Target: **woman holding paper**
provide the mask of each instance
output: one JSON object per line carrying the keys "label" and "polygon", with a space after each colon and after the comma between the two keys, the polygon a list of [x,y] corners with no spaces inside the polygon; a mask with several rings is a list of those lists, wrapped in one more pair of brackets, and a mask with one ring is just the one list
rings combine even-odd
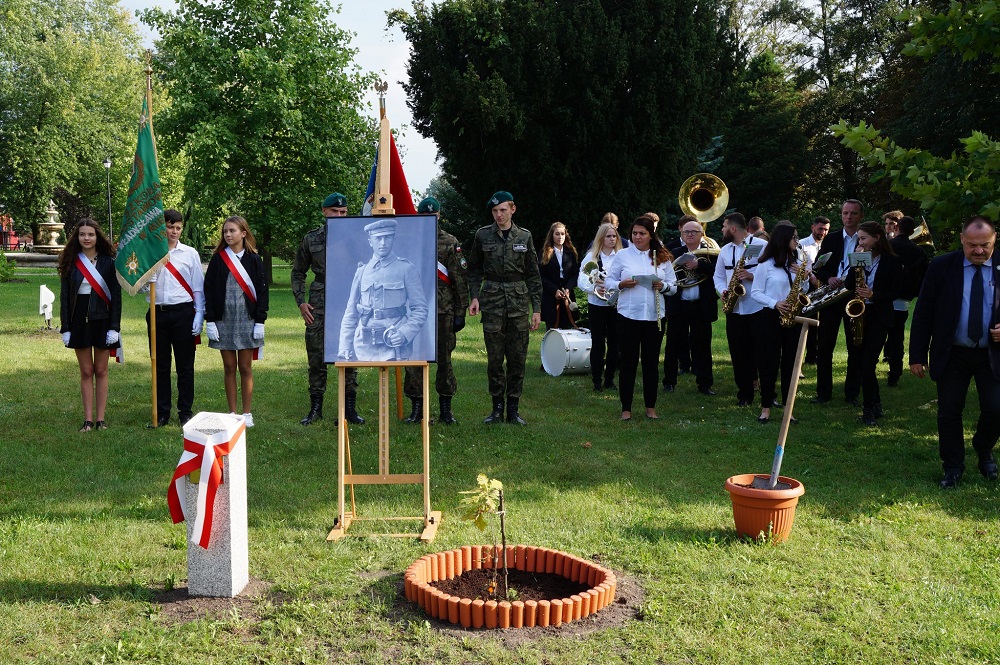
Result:
{"label": "woman holding paper", "polygon": [[631,232],[631,245],[613,255],[605,283],[607,289],[620,291],[617,302],[618,314],[618,337],[621,354],[619,390],[622,409],[621,420],[630,421],[637,366],[640,358],[642,362],[644,403],[647,418],[658,419],[655,408],[659,379],[658,375],[659,355],[662,338],[660,323],[665,314],[664,294],[670,295],[676,292],[676,279],[671,262],[673,258],[655,233],[653,221],[646,216],[641,216],[634,221]]}
{"label": "woman holding paper", "polygon": [[114,264],[114,249],[96,221],[84,217],[70,233],[68,241],[58,260],[58,273],[61,279],[60,308],[62,340],[65,346],[75,350],[80,370],[80,381],[85,420],[79,431],[106,430],[105,413],[108,394],[108,364],[112,349],[120,348],[121,291]]}
{"label": "woman holding paper", "polygon": [[267,317],[268,291],[263,263],[256,249],[256,242],[244,217],[233,216],[225,219],[221,238],[209,263],[205,277],[205,312],[206,330],[210,347],[220,350],[224,366],[225,388],[229,408],[232,413],[237,413],[237,389],[236,376],[239,371],[242,399],[242,412],[248,427],[255,426],[251,411],[253,387],[252,362],[264,345],[264,323]]}

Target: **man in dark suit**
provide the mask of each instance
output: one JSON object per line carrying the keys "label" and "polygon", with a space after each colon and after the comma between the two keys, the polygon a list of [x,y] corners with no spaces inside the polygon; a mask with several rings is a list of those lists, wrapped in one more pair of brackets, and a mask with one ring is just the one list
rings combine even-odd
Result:
{"label": "man in dark suit", "polygon": [[[672,372],[666,369],[667,356],[669,352],[665,349],[664,360],[664,371],[663,388],[664,392],[671,392],[677,376],[686,374],[691,371],[692,367],[691,353],[688,336],[684,335],[677,340],[676,354],[674,360],[675,367]],[[683,230],[686,224],[697,221],[695,217],[685,214],[678,219],[678,237],[665,245],[672,256],[677,257],[687,251]],[[665,317],[669,316],[669,304],[670,298],[667,298],[668,303]],[[704,234],[703,227],[697,241],[699,243]],[[675,379],[671,382],[667,380],[671,375]],[[680,297],[679,293],[674,296]],[[669,340],[669,331],[667,337]]]}
{"label": "man in dark suit", "polygon": [[904,342],[905,324],[908,317],[909,301],[913,300],[919,293],[929,261],[927,254],[923,249],[909,238],[915,228],[915,221],[912,217],[902,216],[895,221],[898,231],[896,236],[891,238],[890,244],[897,256],[901,259],[905,276],[904,289],[900,297],[893,303],[894,315],[893,323],[889,330],[884,352],[889,365],[888,384],[891,387],[897,386],[903,371]]}
{"label": "man in dark suit", "polygon": [[[686,288],[680,288],[677,293],[667,298],[666,309],[668,325],[665,349],[663,386],[666,392],[673,392],[677,381],[679,357],[682,352],[690,349],[692,371],[695,375],[698,391],[705,395],[714,396],[711,348],[712,324],[718,317],[718,298],[713,281],[714,266],[708,257],[691,257],[681,265],[685,270],[678,274],[679,279],[695,274],[703,278],[700,284]],[[693,220],[686,223],[682,230],[683,247],[676,251],[677,256],[699,248],[704,232],[699,222]]]}
{"label": "man in dark suit", "polygon": [[961,236],[962,250],[942,255],[931,261],[915,309],[911,327],[909,353],[910,371],[920,379],[928,372],[937,385],[939,450],[945,473],[939,484],[942,489],[954,488],[961,482],[965,467],[965,452],[962,417],[970,380],[975,379],[980,406],[980,414],[972,442],[978,457],[978,468],[987,480],[996,481],[999,469],[992,452],[1000,435],[1000,324],[998,318],[1000,291],[996,286],[1000,266],[992,260],[996,236],[994,224],[984,216],[974,216],[963,225]]}
{"label": "man in dark suit", "polygon": [[[826,403],[832,399],[833,380],[832,375],[833,358],[842,321],[844,326],[848,355],[848,360],[844,388],[846,403],[861,407],[858,401],[861,386],[860,373],[861,348],[854,345],[849,319],[842,305],[832,304],[819,312],[818,343],[816,363],[817,369],[817,394],[812,403]],[[831,257],[815,275],[821,283],[840,287],[846,279],[849,269],[848,255],[856,250],[858,228],[862,220],[864,209],[862,203],[855,199],[848,199],[842,205],[841,215],[843,226],[842,231],[828,234],[821,245],[818,255],[831,253]]]}

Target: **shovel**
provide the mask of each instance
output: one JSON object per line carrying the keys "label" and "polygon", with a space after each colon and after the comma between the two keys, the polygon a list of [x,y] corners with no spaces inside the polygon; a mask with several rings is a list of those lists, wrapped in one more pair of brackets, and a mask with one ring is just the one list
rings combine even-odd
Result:
{"label": "shovel", "polygon": [[797,323],[802,324],[793,367],[791,384],[784,409],[771,471],[769,478],[755,477],[751,485],[752,488],[761,489],[791,489],[790,485],[786,483],[779,483],[778,478],[782,461],[788,430],[793,413],[793,409],[799,378],[804,357],[807,337],[810,326],[818,325],[818,320],[799,316],[794,319]]}

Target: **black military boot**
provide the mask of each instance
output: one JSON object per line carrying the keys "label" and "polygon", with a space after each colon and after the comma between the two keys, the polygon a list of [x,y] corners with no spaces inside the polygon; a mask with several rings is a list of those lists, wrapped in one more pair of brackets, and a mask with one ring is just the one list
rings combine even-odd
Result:
{"label": "black military boot", "polygon": [[452,396],[447,396],[439,395],[440,414],[439,418],[440,422],[447,425],[458,424],[457,420],[452,412]]}
{"label": "black military boot", "polygon": [[307,426],[323,418],[322,414],[323,396],[321,395],[310,395],[311,407],[309,413],[300,421],[300,425]]}
{"label": "black military boot", "polygon": [[419,423],[422,421],[423,411],[423,397],[411,397],[412,409],[408,417],[404,419],[404,423],[413,424]]}
{"label": "black military boot", "polygon": [[516,398],[508,398],[507,403],[507,422],[512,424],[525,425],[528,423],[518,414],[519,400]]}
{"label": "black military boot", "polygon": [[493,400],[493,409],[490,415],[482,421],[485,424],[494,424],[503,422],[504,414],[504,408],[503,399],[494,397]]}
{"label": "black military boot", "polygon": [[357,413],[356,406],[356,392],[347,392],[345,395],[345,418],[348,423],[355,424],[364,424],[365,420]]}

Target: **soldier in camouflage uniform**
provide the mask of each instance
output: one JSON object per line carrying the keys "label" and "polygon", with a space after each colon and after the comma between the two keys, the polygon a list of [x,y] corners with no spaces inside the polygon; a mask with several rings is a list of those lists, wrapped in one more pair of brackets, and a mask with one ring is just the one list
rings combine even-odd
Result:
{"label": "soldier in camouflage uniform", "polygon": [[[513,224],[512,216],[516,210],[512,195],[504,190],[494,194],[488,203],[495,223],[477,230],[469,259],[469,275],[471,295],[469,314],[475,317],[481,310],[488,365],[489,390],[493,401],[492,413],[483,421],[488,424],[502,422],[504,415],[504,396],[507,404],[507,422],[525,425],[525,421],[518,413],[524,378],[530,330],[535,330],[539,327],[542,287],[535,250],[530,232]],[[505,358],[507,364],[506,375],[503,367]]]}
{"label": "soldier in camouflage uniform", "polygon": [[[456,334],[465,326],[465,312],[469,305],[468,285],[466,276],[467,264],[457,239],[439,227],[437,237],[438,274],[437,285],[437,366],[435,388],[439,396],[440,422],[450,425],[458,422],[452,411],[452,399],[457,391],[457,383],[451,360],[452,353],[456,346]],[[405,423],[419,423],[422,419],[423,411],[422,368],[407,367],[405,371],[404,393],[412,401],[412,410]],[[425,214],[435,214],[440,221],[440,205],[436,198],[429,197],[420,202],[417,212]]]}
{"label": "soldier in camouflage uniform", "polygon": [[[308,425],[322,418],[322,406],[327,383],[327,366],[324,360],[324,318],[326,251],[326,223],[306,234],[296,253],[291,273],[291,289],[306,325],[305,338],[309,369],[309,390],[311,405],[309,413],[299,422],[303,425]],[[357,424],[365,422],[356,412],[357,370],[352,368],[345,371],[346,384],[345,399],[347,403],[346,416],[349,422]],[[347,202],[344,194],[334,193],[324,199],[321,207],[325,218],[347,216]],[[309,287],[308,301],[304,292],[308,269],[313,270],[314,280]]]}

